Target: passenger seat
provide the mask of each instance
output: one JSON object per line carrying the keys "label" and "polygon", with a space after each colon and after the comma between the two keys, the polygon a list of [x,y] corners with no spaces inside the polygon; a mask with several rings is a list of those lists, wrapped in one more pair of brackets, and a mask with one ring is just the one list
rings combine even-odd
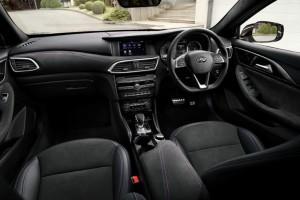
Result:
{"label": "passenger seat", "polygon": [[130,183],[130,163],[128,154],[122,146],[109,140],[99,139],[87,139],[63,143],[52,147],[39,154],[26,164],[19,175],[15,185],[18,192],[24,200],[101,200],[118,200],[123,198],[128,199],[136,194],[128,195]]}

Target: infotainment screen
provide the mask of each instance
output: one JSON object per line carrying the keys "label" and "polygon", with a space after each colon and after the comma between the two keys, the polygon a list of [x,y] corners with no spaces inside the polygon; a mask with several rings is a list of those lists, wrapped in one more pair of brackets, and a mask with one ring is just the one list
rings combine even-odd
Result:
{"label": "infotainment screen", "polygon": [[120,50],[120,55],[123,56],[134,56],[145,55],[146,53],[145,46],[145,42],[142,40],[135,41],[131,40],[129,41],[123,41],[119,42]]}

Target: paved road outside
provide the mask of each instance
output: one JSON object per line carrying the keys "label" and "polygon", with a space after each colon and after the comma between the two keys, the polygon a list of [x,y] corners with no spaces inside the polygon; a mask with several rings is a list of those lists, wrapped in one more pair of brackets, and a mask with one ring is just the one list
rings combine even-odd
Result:
{"label": "paved road outside", "polygon": [[[114,24],[106,24],[100,20],[87,15],[70,10],[32,10],[28,11],[9,12],[11,16],[19,27],[25,32],[29,34],[36,33],[54,33],[86,31],[117,30],[151,29],[175,28],[179,27],[196,26],[192,24],[163,22],[161,21],[142,21]],[[300,6],[300,0],[278,0],[246,22],[242,27],[248,24],[260,21],[271,21],[283,24],[285,28],[284,36],[281,41],[262,44],[265,45],[300,52],[300,29],[299,24],[300,12],[299,14]],[[223,0],[214,0],[212,19],[212,24],[214,24],[221,19],[221,18],[225,13],[237,0],[226,0],[226,4]]]}
{"label": "paved road outside", "polygon": [[31,10],[23,11],[9,12],[10,15],[15,22],[25,33],[32,34],[54,33],[71,32],[97,31],[108,30],[123,30],[146,29],[152,29],[173,28],[191,26],[190,24],[180,23],[157,22],[149,21],[139,21],[122,23],[114,24],[107,24],[100,20],[82,13],[70,10],[52,10]]}
{"label": "paved road outside", "polygon": [[36,33],[37,31],[40,33],[53,33],[87,31],[111,30],[120,29],[134,29],[139,28],[139,26],[126,24],[117,26],[113,24],[104,24],[101,20],[88,16],[84,14],[73,11],[65,10],[28,10],[26,11],[18,11],[9,13],[12,18],[19,27],[27,33]]}

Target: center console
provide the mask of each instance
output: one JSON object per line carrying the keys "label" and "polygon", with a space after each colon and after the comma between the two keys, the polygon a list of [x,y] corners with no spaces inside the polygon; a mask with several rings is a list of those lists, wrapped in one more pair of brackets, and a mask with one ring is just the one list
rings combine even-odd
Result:
{"label": "center console", "polygon": [[154,109],[154,102],[156,87],[156,76],[153,72],[143,73],[143,75],[132,75],[120,76],[116,77],[116,85],[119,97],[119,103],[122,113],[128,124],[130,128],[132,133],[132,137],[131,139],[134,144],[141,147],[145,146],[155,138],[164,139],[159,132],[155,122]]}
{"label": "center console", "polygon": [[[118,96],[118,102],[121,112],[122,121],[127,129],[129,140],[131,144],[139,173],[144,186],[145,192],[150,199],[164,200],[165,199],[186,199],[193,200],[206,199],[206,190],[200,178],[192,167],[180,148],[172,142],[165,139],[158,126],[156,115],[155,99],[156,95],[158,79],[156,72],[160,57],[150,57],[149,46],[143,41],[124,40],[117,43],[117,55],[125,57],[127,60],[122,60],[113,64],[109,70],[110,73],[114,74],[115,80],[115,84]],[[138,56],[138,59],[130,59],[132,56]],[[142,54],[146,58],[140,58]]]}
{"label": "center console", "polygon": [[[111,67],[110,72],[115,74],[115,83],[118,96],[118,101],[123,117],[126,121],[130,129],[131,134],[130,136],[130,140],[138,149],[142,149],[144,147],[155,146],[156,142],[164,139],[162,134],[160,134],[156,121],[155,111],[154,107],[157,85],[156,69],[159,61],[159,57],[151,57],[149,58],[144,58],[124,60],[116,63]],[[129,43],[124,44],[120,42],[120,47],[128,53],[130,45],[131,52],[139,53],[136,51],[142,51],[143,47],[142,43],[137,44]],[[137,49],[140,44],[140,50],[136,49],[132,49],[135,45]]]}
{"label": "center console", "polygon": [[157,76],[155,71],[158,61],[154,58],[146,59],[130,60],[120,62],[116,64],[110,70],[115,73],[115,83],[118,96],[118,101],[123,119],[125,119],[126,127],[129,128],[128,133],[129,138],[136,160],[137,165],[144,184],[146,193],[149,198],[158,200],[171,199],[207,200],[207,191],[200,178],[192,167],[180,148],[170,141],[166,140],[160,132],[157,122],[155,113],[155,101],[157,86]]}

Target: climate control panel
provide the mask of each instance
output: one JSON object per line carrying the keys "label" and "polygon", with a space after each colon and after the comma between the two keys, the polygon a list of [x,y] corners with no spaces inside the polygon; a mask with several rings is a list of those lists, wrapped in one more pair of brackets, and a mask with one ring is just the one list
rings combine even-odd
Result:
{"label": "climate control panel", "polygon": [[148,75],[138,76],[133,76],[117,77],[116,80],[116,85],[117,89],[122,110],[126,112],[150,111],[151,111],[152,103],[152,98],[154,95],[155,91],[155,87],[156,75],[152,74],[146,74]]}

